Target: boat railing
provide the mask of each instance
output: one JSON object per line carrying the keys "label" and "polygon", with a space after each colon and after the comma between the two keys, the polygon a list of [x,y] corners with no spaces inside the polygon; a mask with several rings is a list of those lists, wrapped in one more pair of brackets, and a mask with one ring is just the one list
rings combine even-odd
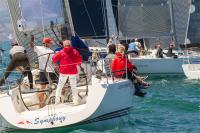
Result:
{"label": "boat railing", "polygon": [[[79,68],[79,76],[78,81],[80,80],[83,82],[83,78],[85,80],[84,83],[78,83],[78,84],[76,85],[81,86],[85,85],[87,89],[88,88],[88,84],[91,84],[91,77],[94,76],[95,76],[100,79],[106,79],[107,83],[109,84],[111,80],[112,83],[120,80],[120,78],[118,78],[114,77],[114,73],[112,71],[111,67],[112,59],[103,58],[99,58],[101,59],[95,60],[89,59],[88,61],[80,62],[77,64],[81,64]],[[53,53],[47,53],[49,54],[44,54],[37,57],[31,60],[30,61],[31,66],[32,70],[35,69],[39,70],[39,64],[37,60],[35,60],[41,57],[41,58],[44,56],[48,56],[48,58],[46,62],[45,67],[50,66],[49,68],[54,72],[57,78],[57,80],[55,81],[51,80],[50,75],[46,72],[46,68],[45,70],[43,70],[47,75],[48,78],[50,82],[50,85],[56,82],[56,83],[58,82],[59,74],[59,70],[60,65],[55,63],[52,63],[51,58],[53,55]],[[19,82],[22,82],[24,77],[22,76],[16,81],[18,82],[14,82],[17,80],[10,81],[6,80],[7,84],[6,86],[11,87],[9,82],[13,82],[13,84],[19,84]],[[21,70],[17,71],[13,71],[11,72],[18,73],[24,72],[27,70]],[[37,84],[42,83],[37,80],[37,79],[34,81],[36,85]],[[64,66],[67,66],[65,67],[72,65],[78,65],[76,64],[69,64]],[[120,71],[124,71],[126,70],[122,70]],[[115,79],[117,79],[117,80],[113,80]],[[38,75],[37,76],[38,78]]]}
{"label": "boat railing", "polygon": [[[100,81],[102,80],[107,81],[102,83],[106,84],[104,83],[111,84],[116,83],[125,79],[121,77],[115,77],[111,67],[112,60],[110,59],[103,58],[103,59],[94,60],[90,60],[82,62],[77,63],[82,65],[78,66],[78,70],[77,87],[81,87],[82,88],[79,92],[79,96],[82,99],[88,95],[89,87],[92,83],[92,77],[94,77],[98,80]],[[37,103],[27,104],[25,98],[24,100],[24,96],[31,94],[43,93],[48,97],[45,101],[45,105],[50,105],[54,103],[55,97],[53,93],[56,89],[57,84],[58,80],[54,81],[51,81],[50,75],[47,74],[49,81],[49,83],[46,88],[41,90],[39,86],[35,88],[36,85],[41,83],[36,81],[39,76],[39,72],[32,76],[36,76],[34,83],[34,89],[28,89],[29,83],[30,82],[26,82],[28,79],[28,77],[24,77],[22,73],[21,76],[19,79],[11,81],[6,80],[7,91],[8,90],[15,88],[19,90],[15,92],[19,92],[18,94],[21,98],[23,105],[26,109],[27,110],[33,110],[32,107],[39,104]],[[61,66],[60,65],[55,66],[53,63],[49,65],[53,72],[57,73],[57,77],[59,77],[59,74],[57,68]],[[63,90],[64,91],[70,91],[70,85],[68,81],[68,79]],[[69,92],[69,96],[67,93],[66,101],[70,101],[70,93]],[[72,65],[76,65],[78,64],[75,63],[71,64],[65,65],[65,67]],[[38,69],[38,65],[34,65],[34,69]],[[127,73],[127,70],[120,70],[119,72],[123,71]],[[20,71],[11,71],[14,72],[21,73]],[[80,94],[81,91],[83,90],[84,92],[84,96],[83,93]],[[127,77],[128,76],[124,77],[127,78]],[[50,57],[49,60],[51,59]]]}
{"label": "boat railing", "polygon": [[187,49],[186,48],[185,53],[188,53],[186,54],[190,57],[199,57],[200,55],[200,49],[196,47],[192,47]]}
{"label": "boat railing", "polygon": [[[127,67],[126,67],[123,69],[115,71],[112,70],[112,60],[114,59],[108,58],[102,58],[97,61],[98,62],[97,65],[97,72],[100,71],[99,73],[101,74],[101,78],[99,77],[101,80],[102,78],[106,79],[107,84],[114,83],[127,79],[128,79],[127,72],[128,74]],[[116,72],[117,73],[119,72],[124,73],[123,76],[116,76]],[[100,74],[96,73],[98,74],[97,76]]]}

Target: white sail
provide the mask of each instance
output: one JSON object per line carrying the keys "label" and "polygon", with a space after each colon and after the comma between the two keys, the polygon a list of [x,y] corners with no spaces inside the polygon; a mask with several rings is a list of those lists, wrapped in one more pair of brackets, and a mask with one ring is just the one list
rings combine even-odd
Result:
{"label": "white sail", "polygon": [[18,6],[21,6],[21,14],[23,18],[24,19],[25,19],[28,26],[29,26],[28,28],[34,29],[39,28],[43,28],[41,27],[46,26],[50,25],[50,21],[53,21],[57,23],[63,23],[64,19],[63,17],[63,13],[61,7],[62,7],[61,2],[61,0],[56,1],[42,0],[21,0],[19,4],[21,4]]}
{"label": "white sail", "polygon": [[[56,26],[59,27],[59,25],[64,24],[64,19],[62,18],[62,14],[60,10],[62,9],[60,1],[54,1],[50,2],[46,0],[38,0],[40,1],[31,0],[25,1],[27,0],[7,0],[9,10],[16,37],[17,42],[25,47],[29,56],[31,61],[32,59],[36,57],[35,55],[29,47],[28,45],[30,41],[30,34],[34,34],[36,39],[35,42],[37,45],[41,45],[42,43],[41,41],[44,36],[48,36],[52,38],[53,38],[54,42],[58,41],[56,36],[54,35],[50,26],[51,21],[53,21]],[[19,29],[19,24],[23,25],[22,26],[26,25],[26,27],[24,31]],[[59,34],[60,30],[60,28],[56,29],[56,34]],[[55,11],[55,12],[52,11],[56,10]],[[45,9],[47,8],[48,10]]]}
{"label": "white sail", "polygon": [[183,44],[185,41],[187,31],[189,15],[189,11],[191,2],[190,0],[153,0],[149,1],[145,0],[119,0],[118,13],[119,13],[118,18],[119,16],[119,32],[120,38],[124,39],[131,38],[155,38],[166,37],[171,38],[169,37],[173,36],[177,44]]}
{"label": "white sail", "polygon": [[165,36],[169,36],[170,34],[171,27],[170,14],[170,8],[168,3],[164,0],[159,0],[161,1],[155,0],[148,1],[146,0],[119,0],[118,10],[119,16],[119,28],[120,38],[135,38],[133,37],[142,38],[147,38]]}
{"label": "white sail", "polygon": [[12,26],[10,22],[10,19],[8,10],[6,0],[0,0],[0,19],[1,17],[0,22],[0,42],[2,42],[10,40],[11,40],[12,42],[13,38],[8,38],[9,35],[12,35],[14,37],[12,33],[13,33]]}

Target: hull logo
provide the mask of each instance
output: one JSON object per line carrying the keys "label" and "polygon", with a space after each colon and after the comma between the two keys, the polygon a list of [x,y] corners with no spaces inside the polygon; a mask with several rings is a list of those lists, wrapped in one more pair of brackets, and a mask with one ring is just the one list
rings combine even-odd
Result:
{"label": "hull logo", "polygon": [[37,117],[33,120],[32,121],[24,120],[17,123],[17,124],[24,125],[22,124],[26,125],[24,124],[28,125],[31,124],[36,125],[41,124],[39,125],[50,124],[57,122],[56,123],[60,122],[58,123],[60,123],[64,122],[66,119],[66,117],[62,115],[50,115],[52,116],[48,116],[44,118],[43,116],[43,118]]}

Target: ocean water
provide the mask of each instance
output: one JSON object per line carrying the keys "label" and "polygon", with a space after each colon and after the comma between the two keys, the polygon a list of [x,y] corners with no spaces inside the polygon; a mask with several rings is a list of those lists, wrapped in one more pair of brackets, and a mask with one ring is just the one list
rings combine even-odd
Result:
{"label": "ocean water", "polygon": [[[82,129],[76,129],[70,132],[73,133],[199,133],[200,131],[200,82],[197,80],[187,80],[185,76],[174,76],[156,77],[149,75],[148,81],[151,83],[151,87],[146,90],[147,94],[146,97],[142,98],[134,96],[133,107],[127,121],[119,126],[117,125],[111,128],[101,128],[101,131],[96,130],[96,128],[88,130]],[[68,129],[62,128],[64,129],[59,129],[48,131],[31,131],[31,133],[42,133],[46,132],[53,133],[66,133]],[[4,68],[8,64],[7,51],[4,59],[3,66]],[[10,49],[7,44],[4,49]],[[14,74],[12,78],[16,78]],[[4,130],[1,127],[0,130]]]}

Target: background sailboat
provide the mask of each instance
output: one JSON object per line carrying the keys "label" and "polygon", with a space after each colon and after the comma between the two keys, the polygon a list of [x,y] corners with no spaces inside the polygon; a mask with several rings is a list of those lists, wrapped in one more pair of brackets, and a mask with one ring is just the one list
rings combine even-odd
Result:
{"label": "background sailboat", "polygon": [[198,10],[200,6],[200,1],[196,0],[194,0],[192,1],[191,10],[190,20],[189,23],[189,27],[187,36],[191,44],[192,43],[200,43],[200,37],[199,39],[200,33],[200,29],[199,24],[200,26],[200,22],[199,18],[200,18],[199,10]]}
{"label": "background sailboat", "polygon": [[[133,63],[135,63],[138,67],[138,71],[141,73],[164,74],[183,74],[182,66],[183,60],[188,57],[181,55],[184,53],[182,52],[176,54],[180,54],[178,59],[170,58],[156,58],[154,52],[149,49],[154,49],[156,42],[162,42],[162,48],[167,48],[172,39],[175,43],[176,47],[179,47],[179,44],[184,44],[187,36],[189,20],[190,18],[190,14],[189,10],[190,10],[191,1],[185,0],[184,1],[180,0],[154,0],[150,1],[142,0],[119,0],[118,9],[118,22],[119,36],[122,40],[126,40],[136,38],[143,38],[144,48],[147,48],[149,55],[145,55],[138,58],[132,58]],[[193,57],[190,61],[198,61],[200,57]]]}
{"label": "background sailboat", "polygon": [[[199,49],[198,49],[200,45],[199,46],[200,41],[199,37],[200,33],[200,29],[198,25],[200,24],[199,17],[199,11],[197,10],[200,5],[200,2],[198,1],[192,1],[192,4],[190,8],[190,18],[187,37],[187,44],[186,44],[182,47],[187,48],[189,48],[190,51],[188,53],[191,51],[193,51],[196,47],[197,51],[196,52],[199,56]],[[188,57],[188,58],[184,63],[182,66],[185,76],[189,79],[200,79],[200,64],[197,63],[199,62],[191,62],[191,60],[189,56]],[[195,48],[192,48],[193,47]]]}

